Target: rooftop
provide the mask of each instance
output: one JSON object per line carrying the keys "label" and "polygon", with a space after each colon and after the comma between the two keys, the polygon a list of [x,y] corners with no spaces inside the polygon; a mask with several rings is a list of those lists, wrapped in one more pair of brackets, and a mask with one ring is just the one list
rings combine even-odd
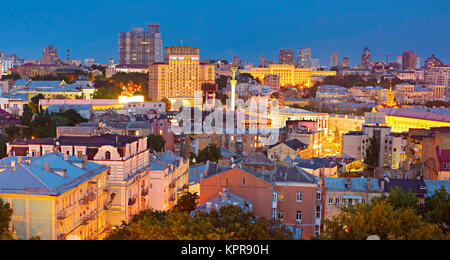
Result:
{"label": "rooftop", "polygon": [[[12,157],[8,157],[0,160],[0,193],[9,194],[51,195],[52,196],[59,195],[74,188],[84,182],[107,170],[109,168],[92,162],[84,161],[78,158],[71,156],[67,156],[67,160],[64,159],[64,155],[60,153],[54,152],[41,157]],[[49,171],[45,171],[45,163],[49,163]]]}

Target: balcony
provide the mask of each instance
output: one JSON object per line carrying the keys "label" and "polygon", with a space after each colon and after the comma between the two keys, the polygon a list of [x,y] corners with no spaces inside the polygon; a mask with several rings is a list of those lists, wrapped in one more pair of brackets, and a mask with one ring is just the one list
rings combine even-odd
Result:
{"label": "balcony", "polygon": [[89,203],[89,199],[88,201],[87,197],[84,197],[79,201],[80,205],[88,205]]}
{"label": "balcony", "polygon": [[171,189],[175,188],[175,184],[173,181],[169,186],[170,190]]}
{"label": "balcony", "polygon": [[67,218],[67,213],[66,211],[62,211],[58,213],[57,214],[57,219],[59,220],[63,220]]}
{"label": "balcony", "polygon": [[133,206],[136,202],[136,198],[129,198],[128,202],[128,206]]}
{"label": "balcony", "polygon": [[149,193],[149,189],[147,188],[143,189],[142,188],[141,195],[141,196],[145,196]]}
{"label": "balcony", "polygon": [[86,199],[89,201],[95,201],[96,199],[95,193],[93,192],[92,192],[90,193],[86,196]]}

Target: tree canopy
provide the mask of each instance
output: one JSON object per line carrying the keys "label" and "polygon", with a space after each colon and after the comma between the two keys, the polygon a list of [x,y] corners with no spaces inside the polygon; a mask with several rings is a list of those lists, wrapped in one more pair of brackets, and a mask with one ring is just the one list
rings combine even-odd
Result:
{"label": "tree canopy", "polygon": [[372,235],[376,235],[383,240],[425,240],[438,239],[439,229],[437,225],[425,222],[421,215],[416,215],[414,210],[410,208],[402,209],[396,209],[391,205],[387,199],[380,199],[376,203],[366,204],[349,205],[341,208],[341,213],[339,216],[324,220],[326,227],[325,231],[321,233],[321,239],[330,240],[365,240]]}
{"label": "tree canopy", "polygon": [[196,163],[204,163],[208,161],[218,162],[218,161],[221,157],[221,155],[220,148],[219,148],[214,145],[209,145],[199,152],[197,156],[194,156]]}
{"label": "tree canopy", "polygon": [[162,136],[150,134],[151,135],[147,136],[147,140],[148,148],[152,150],[153,151],[159,152],[163,151],[165,145],[165,141]]}
{"label": "tree canopy", "polygon": [[379,151],[379,145],[375,138],[376,137],[373,137],[369,139],[369,145],[366,149],[366,154],[364,159],[364,163],[369,166],[373,167],[377,167],[378,166],[379,156],[380,156]]}
{"label": "tree canopy", "polygon": [[11,208],[9,203],[5,202],[0,198],[0,240],[11,240],[13,237],[11,232],[9,228],[10,223],[12,219],[13,210]]}
{"label": "tree canopy", "polygon": [[240,207],[232,205],[222,207],[218,210],[212,209],[210,213],[198,212],[193,216],[186,211],[176,210],[165,212],[146,210],[133,217],[129,224],[124,223],[119,227],[111,232],[105,239],[108,240],[272,240],[293,239],[293,235],[286,227],[276,220],[268,220],[256,217],[252,212],[248,212],[244,213]]}
{"label": "tree canopy", "polygon": [[29,102],[29,104],[24,105],[24,111],[21,117],[22,124],[29,127],[24,130],[25,137],[29,138],[33,138],[56,137],[56,128],[59,126],[74,126],[79,123],[88,121],[84,118],[73,109],[69,109],[61,113],[51,113],[46,110],[40,109],[38,107],[34,102]]}

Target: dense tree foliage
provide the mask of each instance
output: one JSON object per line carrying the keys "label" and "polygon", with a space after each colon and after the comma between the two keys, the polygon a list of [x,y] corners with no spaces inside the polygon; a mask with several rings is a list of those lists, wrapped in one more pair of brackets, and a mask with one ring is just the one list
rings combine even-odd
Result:
{"label": "dense tree foliage", "polygon": [[423,240],[438,239],[439,229],[437,225],[425,222],[420,215],[416,215],[413,209],[409,208],[403,209],[395,209],[386,198],[370,204],[364,204],[350,205],[342,207],[340,215],[331,219],[324,219],[326,227],[325,231],[321,235],[321,239],[342,240],[365,240],[372,235],[377,235],[383,240]]}
{"label": "dense tree foliage", "polygon": [[159,152],[163,151],[165,145],[165,141],[162,136],[150,134],[151,135],[147,136],[147,141],[148,147],[150,150]]}
{"label": "dense tree foliage", "polygon": [[450,240],[450,204],[448,192],[442,187],[431,196],[426,198],[424,205],[419,204],[418,198],[411,191],[405,192],[398,187],[396,187],[390,190],[389,196],[383,196],[379,198],[374,198],[370,204],[360,204],[341,207],[342,213],[337,217],[325,220],[326,230],[322,234],[321,239],[366,239],[370,235],[376,235],[383,239],[406,239],[411,240],[434,239]]}
{"label": "dense tree foliage", "polygon": [[422,212],[424,219],[431,223],[437,224],[441,229],[444,232],[450,237],[450,204],[449,195],[448,191],[446,191],[445,187],[441,187],[439,190],[434,193],[432,197],[428,197],[425,199],[425,203],[422,209]]}
{"label": "dense tree foliage", "polygon": [[221,157],[221,155],[220,148],[219,148],[214,145],[209,145],[199,152],[197,156],[194,156],[196,163],[204,163],[208,161],[218,162],[218,161]]}
{"label": "dense tree foliage", "polygon": [[24,105],[24,111],[21,117],[22,124],[29,127],[24,130],[24,136],[28,138],[33,138],[56,137],[56,128],[59,126],[74,126],[79,123],[88,121],[80,115],[74,110],[72,108],[61,113],[50,113],[46,110],[40,109],[37,105],[32,102],[28,104]]}
{"label": "dense tree foliage", "polygon": [[321,81],[320,85],[335,85],[342,86],[348,88],[359,86],[380,86],[383,88],[389,88],[390,84],[390,81],[392,81],[392,85],[408,82],[397,78],[392,79],[392,80],[381,77],[380,82],[378,82],[377,78],[373,78],[365,79],[359,75],[348,75],[346,76],[327,76]]}
{"label": "dense tree foliage", "polygon": [[433,100],[435,101],[429,101],[424,105],[427,107],[431,107],[429,108],[436,107],[446,107],[446,108],[450,107],[450,102],[448,102],[437,100]]}
{"label": "dense tree foliage", "polygon": [[128,73],[120,72],[105,80],[96,77],[95,83],[95,87],[97,90],[94,95],[94,99],[117,99],[123,91],[136,94],[142,94],[148,101],[148,74],[144,73]]}
{"label": "dense tree foliage", "polygon": [[12,238],[12,234],[10,231],[9,227],[12,217],[13,211],[11,208],[9,203],[5,202],[0,198],[0,240],[11,240]]}
{"label": "dense tree foliage", "polygon": [[161,99],[161,102],[164,102],[166,106],[166,111],[171,111],[171,103],[168,99],[164,97],[164,98]]}
{"label": "dense tree foliage", "polygon": [[175,210],[168,212],[161,212],[149,210],[143,211],[134,217],[128,224],[124,223],[119,227],[111,232],[105,239],[108,240],[272,240],[293,239],[293,235],[286,227],[276,220],[268,220],[256,217],[252,212],[244,212],[240,207],[233,205],[223,207],[218,210],[212,209],[210,213],[198,212],[193,216],[186,211]]}
{"label": "dense tree foliage", "polygon": [[11,139],[3,135],[0,135],[0,159],[1,159],[7,156],[6,142],[7,144],[10,140]]}
{"label": "dense tree foliage", "polygon": [[226,88],[227,87],[228,77],[223,75],[218,75],[220,76],[215,79],[215,82],[218,86],[218,90],[222,90]]}
{"label": "dense tree foliage", "polygon": [[197,208],[198,201],[199,197],[197,193],[198,192],[193,193],[189,192],[186,192],[178,199],[177,204],[174,208],[174,210],[183,211],[188,212],[189,213]]}
{"label": "dense tree foliage", "polygon": [[379,145],[375,138],[373,137],[369,139],[369,145],[366,149],[366,154],[364,159],[364,163],[370,167],[377,167],[378,165],[380,153],[379,155]]}
{"label": "dense tree foliage", "polygon": [[18,73],[14,72],[10,73],[12,74],[9,74],[1,76],[1,80],[17,80],[21,78],[21,77]]}

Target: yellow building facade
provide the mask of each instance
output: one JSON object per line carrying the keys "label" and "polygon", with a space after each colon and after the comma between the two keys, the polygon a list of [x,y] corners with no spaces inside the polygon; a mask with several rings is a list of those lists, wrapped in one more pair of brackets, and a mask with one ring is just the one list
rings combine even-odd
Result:
{"label": "yellow building facade", "polygon": [[297,68],[293,65],[270,64],[268,68],[255,67],[248,70],[240,70],[240,74],[245,73],[251,74],[255,78],[257,78],[263,81],[266,75],[278,75],[280,78],[280,86],[297,86],[304,85],[308,87],[311,86],[311,77],[318,76],[335,76],[337,72],[333,71],[315,71],[311,69],[307,68]]}
{"label": "yellow building facade", "polygon": [[109,173],[109,168],[73,157],[55,153],[52,153],[38,158],[16,157],[8,157],[0,161],[6,166],[0,170],[0,199],[11,204],[13,211],[11,229],[15,239],[23,240],[38,237],[42,240],[89,240],[102,239],[107,234],[111,227],[108,220],[108,212],[107,208],[108,198],[107,194],[108,190],[107,177]]}
{"label": "yellow building facade", "polygon": [[412,118],[404,117],[392,116],[386,115],[385,118],[385,122],[386,126],[391,127],[391,131],[396,133],[407,132],[411,129],[413,128],[418,129],[429,129],[432,127],[450,127],[450,123],[448,122],[444,122],[428,120]]}
{"label": "yellow building facade", "polygon": [[152,101],[159,101],[163,98],[186,97],[194,97],[196,91],[201,91],[201,87],[203,83],[215,83],[215,65],[200,64],[199,49],[188,46],[173,46],[165,49],[166,54],[164,63],[157,63],[149,65],[149,95]]}

